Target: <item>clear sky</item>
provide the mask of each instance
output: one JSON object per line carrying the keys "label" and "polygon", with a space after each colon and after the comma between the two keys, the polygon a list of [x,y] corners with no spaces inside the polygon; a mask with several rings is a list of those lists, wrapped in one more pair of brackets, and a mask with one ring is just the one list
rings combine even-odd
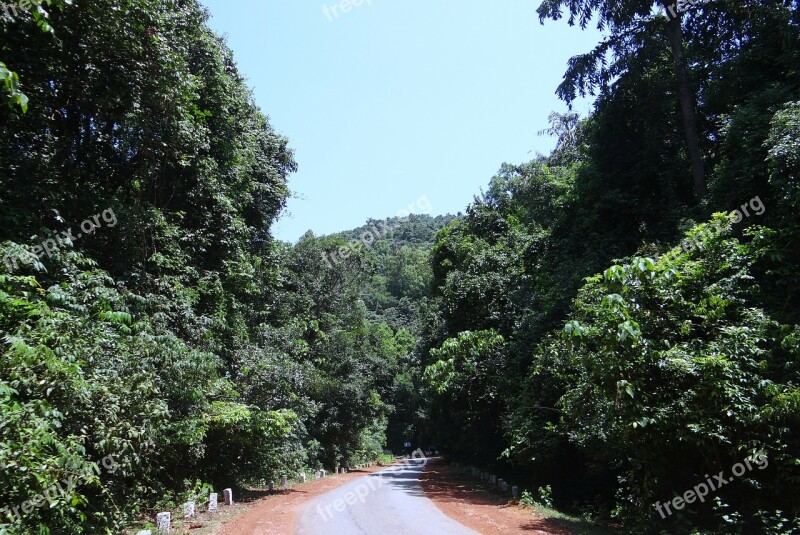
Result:
{"label": "clear sky", "polygon": [[[563,20],[540,25],[535,10],[540,0],[465,1],[461,0],[367,0],[345,12],[340,0],[201,0],[211,10],[211,27],[226,36],[239,67],[253,89],[256,101],[279,133],[288,137],[300,170],[291,176],[288,209],[272,230],[279,239],[294,242],[308,230],[328,234],[361,226],[368,217],[385,219],[426,196],[433,215],[462,212],[504,162],[521,163],[552,149],[555,140],[537,135],[546,125],[549,112],[567,110],[554,94],[571,56],[591,50],[601,39],[599,32],[570,27]],[[580,101],[574,108],[584,117],[589,110],[589,101]]]}

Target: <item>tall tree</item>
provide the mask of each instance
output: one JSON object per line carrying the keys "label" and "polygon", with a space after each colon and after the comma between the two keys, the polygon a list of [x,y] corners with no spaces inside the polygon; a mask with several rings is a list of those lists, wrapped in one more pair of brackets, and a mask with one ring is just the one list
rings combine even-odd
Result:
{"label": "tall tree", "polygon": [[695,191],[699,198],[705,197],[707,193],[707,186],[698,130],[697,121],[695,93],[691,87],[686,58],[684,52],[684,44],[682,22],[682,13],[675,10],[675,4],[667,0],[662,0],[664,8],[668,14],[666,26],[666,32],[669,39],[674,61],[677,81],[682,123],[687,146],[687,150],[692,172]]}
{"label": "tall tree", "polygon": [[[629,58],[636,55],[649,39],[661,34],[669,40],[674,60],[682,122],[696,195],[701,199],[708,193],[701,149],[696,109],[697,101],[696,93],[692,89],[684,49],[683,16],[671,0],[659,0],[658,5],[664,8],[667,15],[665,23],[663,17],[654,15],[652,0],[627,0],[617,1],[595,0],[544,0],[537,9],[541,23],[546,19],[559,20],[562,16],[562,5],[569,11],[569,24],[574,25],[577,21],[584,30],[596,15],[599,30],[609,30],[609,35],[591,52],[571,58],[564,82],[559,86],[557,94],[570,104],[579,92],[582,96],[599,88],[606,89],[610,80],[629,70]],[[609,65],[607,58],[608,53],[613,53],[613,60]]]}

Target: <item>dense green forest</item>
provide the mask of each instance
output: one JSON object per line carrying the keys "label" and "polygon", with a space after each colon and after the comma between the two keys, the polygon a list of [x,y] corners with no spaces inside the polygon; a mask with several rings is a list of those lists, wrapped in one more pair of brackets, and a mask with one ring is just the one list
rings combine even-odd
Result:
{"label": "dense green forest", "polygon": [[[585,93],[597,95],[591,116],[553,113],[544,132],[558,139],[554,152],[520,164],[505,164],[461,215],[433,217],[424,198],[416,214],[369,221],[359,229],[328,236],[305,235],[294,245],[275,240],[270,229],[285,205],[296,164],[288,140],[277,133],[255,102],[226,45],[207,25],[208,13],[194,0],[46,0],[0,20],[0,256],[0,495],[0,533],[114,533],[134,519],[222,485],[262,485],[288,471],[358,464],[410,440],[464,462],[525,475],[529,490],[551,487],[554,506],[641,533],[791,534],[800,529],[800,4],[795,0],[719,0],[678,4],[640,0],[542,0],[537,9],[543,24],[564,17],[579,27],[600,23],[608,35],[595,49],[570,61],[558,93],[568,104]],[[714,475],[737,476],[714,486]],[[39,495],[39,506],[19,507]]]}
{"label": "dense green forest", "polygon": [[[437,394],[429,413],[443,449],[483,465],[526,467],[532,488],[551,486],[555,504],[621,522],[627,531],[653,533],[796,533],[800,528],[797,482],[800,477],[800,360],[798,223],[800,164],[800,32],[797,1],[707,2],[666,23],[663,15],[650,16],[651,2],[546,1],[538,9],[543,22],[565,15],[580,26],[600,19],[611,35],[593,51],[571,60],[559,92],[568,102],[587,91],[598,94],[593,114],[584,120],[571,113],[551,116],[550,132],[560,139],[555,152],[527,164],[504,166],[484,194],[467,209],[466,216],[439,233],[432,254],[436,319],[419,343],[426,367],[424,378]],[[705,497],[664,511],[657,508],[721,473],[737,476]],[[682,114],[680,70],[686,71],[698,135],[692,140]],[[699,141],[702,184],[697,183],[689,145]],[[672,30],[680,32],[680,58],[670,43]],[[742,474],[738,462],[754,466]]]}

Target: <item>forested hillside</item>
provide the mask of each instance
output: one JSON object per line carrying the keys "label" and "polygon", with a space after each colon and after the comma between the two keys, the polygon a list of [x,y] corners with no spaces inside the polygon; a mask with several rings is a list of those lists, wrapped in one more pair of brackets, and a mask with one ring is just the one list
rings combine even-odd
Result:
{"label": "forested hillside", "polygon": [[[276,133],[256,106],[224,42],[207,28],[205,11],[194,1],[133,0],[45,4],[48,27],[37,9],[0,22],[0,59],[14,72],[0,116],[1,209],[0,320],[3,358],[0,364],[0,487],[5,508],[0,531],[7,533],[100,533],[192,495],[208,494],[208,485],[263,484],[302,469],[354,465],[381,454],[397,388],[396,379],[415,342],[407,326],[413,311],[407,300],[427,291],[430,278],[426,252],[445,220],[413,216],[413,221],[391,221],[394,228],[381,241],[339,262],[325,262],[322,255],[335,251],[342,239],[305,237],[295,246],[274,241],[269,229],[288,197],[287,178],[296,168],[287,140]],[[19,507],[65,480],[76,483],[70,492],[53,496],[46,507]],[[395,231],[409,241],[397,251],[385,245]]]}
{"label": "forested hillside", "polygon": [[[522,475],[529,491],[551,488],[554,506],[638,533],[790,534],[800,531],[800,94],[800,6],[796,0],[724,0],[675,6],[643,0],[544,0],[537,8],[543,24],[564,17],[580,26],[600,22],[609,35],[595,50],[571,60],[558,93],[568,103],[583,93],[598,95],[591,116],[552,113],[546,133],[558,139],[556,149],[529,162],[505,165],[460,216],[432,216],[427,198],[417,199],[415,210],[330,236],[304,235],[295,245],[275,240],[270,229],[285,205],[296,164],[292,151],[255,102],[224,41],[207,27],[208,15],[196,0],[47,0],[0,21],[0,256],[0,528],[0,533],[114,533],[133,520],[224,486],[261,486],[285,473],[361,463],[408,441],[424,448],[434,445],[452,459]],[[20,507],[36,496],[46,496],[39,506]],[[68,480],[68,492],[48,492]]]}
{"label": "forested hillside", "polygon": [[[548,132],[559,136],[555,152],[522,165],[505,165],[461,219],[440,232],[432,252],[436,319],[420,341],[427,383],[437,393],[430,413],[439,445],[457,457],[497,470],[526,469],[531,491],[550,486],[555,505],[623,524],[627,533],[798,533],[800,442],[799,214],[800,36],[798,2],[785,1],[683,3],[676,16],[651,13],[652,2],[546,1],[537,10],[544,22],[564,16],[582,26],[600,19],[610,36],[594,50],[571,60],[559,93],[567,102],[588,91],[599,95],[591,117],[554,113]],[[694,115],[697,133],[688,132],[685,111]],[[684,108],[683,84],[690,88],[688,110]],[[701,161],[693,161],[691,144],[699,146]]]}

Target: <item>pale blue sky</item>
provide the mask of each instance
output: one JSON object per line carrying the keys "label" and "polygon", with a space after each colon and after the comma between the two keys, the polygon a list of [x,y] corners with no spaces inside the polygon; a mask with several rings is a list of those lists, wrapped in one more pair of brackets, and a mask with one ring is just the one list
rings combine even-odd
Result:
{"label": "pale blue sky", "polygon": [[[459,1],[455,0],[369,0],[345,13],[338,2],[318,0],[201,0],[211,10],[211,27],[226,37],[259,105],[279,133],[288,137],[300,168],[289,180],[295,196],[273,230],[278,239],[294,242],[309,229],[320,235],[359,227],[368,217],[387,218],[427,195],[433,215],[461,212],[504,162],[521,163],[553,148],[554,140],[536,133],[547,126],[548,113],[567,109],[554,95],[570,57],[589,50],[601,39],[597,31],[569,27],[564,21],[539,24],[535,10],[540,0]],[[574,106],[584,117],[590,109],[588,100]]]}

